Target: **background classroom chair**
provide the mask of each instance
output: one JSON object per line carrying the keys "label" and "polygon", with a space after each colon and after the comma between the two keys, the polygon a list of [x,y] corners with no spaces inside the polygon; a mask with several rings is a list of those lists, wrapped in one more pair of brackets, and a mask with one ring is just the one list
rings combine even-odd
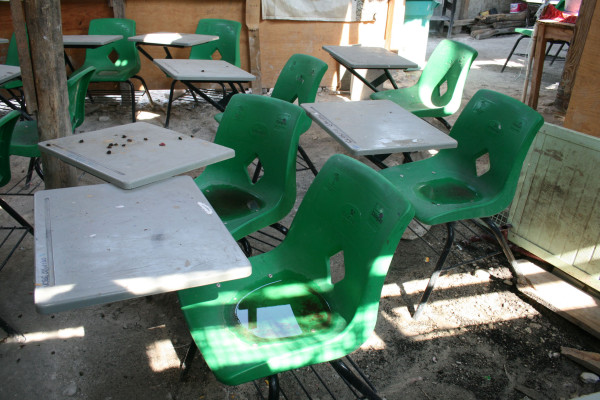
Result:
{"label": "background classroom chair", "polygon": [[[276,98],[293,103],[297,100],[298,104],[314,102],[316,97],[321,80],[325,73],[328,67],[325,62],[313,56],[302,54],[294,54],[288,60],[281,71],[274,86],[271,97]],[[318,172],[316,168],[302,147],[299,144],[298,151],[300,156],[306,164],[306,168],[310,169],[315,176]],[[218,123],[221,120],[223,113],[217,113],[214,118]],[[257,170],[261,169],[257,166]],[[309,126],[311,122],[309,119]]]}
{"label": "background classroom chair", "polygon": [[[26,185],[31,181],[34,168],[42,180],[43,174],[41,167],[40,158],[41,154],[38,145],[39,137],[37,121],[33,120],[31,121],[19,121],[16,125],[13,132],[9,151],[10,155],[22,156],[31,158],[26,179]],[[95,67],[89,67],[72,75],[67,81],[67,89],[69,104],[68,108],[73,132],[84,122],[85,114],[85,98],[90,80],[95,70]]]}
{"label": "background classroom chair", "polygon": [[476,50],[465,44],[446,39],[440,42],[431,55],[416,84],[410,87],[376,92],[369,97],[374,100],[388,99],[396,103],[419,117],[433,117],[442,122],[448,130],[452,126],[443,118],[453,114],[460,108],[464,86],[471,66],[478,54]]}
{"label": "background classroom chair", "polygon": [[[531,38],[533,34],[533,28],[515,28],[514,31],[521,34],[517,39],[508,56],[500,72],[503,72],[521,40],[525,38]],[[550,41],[547,49],[545,55],[547,57],[551,50],[554,44],[559,44],[560,46],[558,50],[551,60],[550,65],[552,65],[566,44],[568,45],[568,42],[562,41],[556,40],[558,41]],[[565,0],[561,0],[555,6],[556,9],[560,11],[564,11],[565,4]],[[527,54],[521,54],[525,56]]]}
{"label": "background classroom chair", "polygon": [[488,225],[511,263],[514,258],[498,228],[489,217],[501,212],[509,206],[513,198],[524,159],[534,138],[544,121],[541,115],[516,99],[483,88],[475,94],[461,113],[449,135],[458,141],[458,147],[454,149],[445,149],[430,158],[381,170],[380,173],[397,187],[415,208],[415,218],[428,225],[446,224],[448,233],[445,245],[414,316],[418,318],[423,310],[439,275],[453,243],[455,221],[480,218]]}
{"label": "background classroom chair", "polygon": [[196,30],[196,34],[220,36],[218,40],[212,41],[191,47],[189,59],[201,59],[206,60],[215,58],[215,54],[219,53],[220,59],[241,68],[240,55],[240,45],[241,23],[236,21],[221,19],[200,19]]}
{"label": "background classroom chair", "polygon": [[142,84],[148,97],[152,101],[147,85],[143,78],[137,75],[141,68],[139,54],[134,42],[129,41],[128,37],[136,35],[136,25],[135,20],[114,18],[91,19],[88,31],[89,34],[101,34],[122,35],[123,39],[111,43],[94,49],[86,49],[86,55],[83,65],[73,73],[73,75],[91,66],[96,68],[90,82],[116,82],[127,83],[130,88],[131,99],[132,121],[136,122],[135,111],[135,88],[131,78],[138,79]]}
{"label": "background classroom chair", "polygon": [[[270,97],[248,94],[240,94],[233,96],[224,114],[215,136],[214,143],[235,149],[235,157],[209,166],[194,180],[237,241],[258,230],[277,223],[290,212],[296,198],[296,178],[295,163],[299,137],[310,125],[310,121],[303,109],[294,104]],[[248,167],[254,162],[260,162],[263,167],[263,175],[256,181],[252,179]],[[251,251],[247,242],[242,242],[244,250],[248,255]]]}
{"label": "background classroom chair", "polygon": [[[382,287],[392,258],[403,232],[413,216],[412,207],[392,185],[371,168],[345,155],[334,155],[327,161],[304,197],[287,235],[281,245],[271,251],[251,258],[252,275],[247,278],[185,290],[178,293],[181,307],[194,341],[184,364],[189,367],[197,346],[218,380],[229,385],[236,385],[268,376],[271,399],[279,399],[277,373],[327,361],[352,385],[359,381],[339,359],[354,351],[370,337],[376,323]],[[343,277],[336,276],[330,263],[331,257],[340,253],[344,256]],[[368,398],[380,398],[364,384],[356,387]]]}

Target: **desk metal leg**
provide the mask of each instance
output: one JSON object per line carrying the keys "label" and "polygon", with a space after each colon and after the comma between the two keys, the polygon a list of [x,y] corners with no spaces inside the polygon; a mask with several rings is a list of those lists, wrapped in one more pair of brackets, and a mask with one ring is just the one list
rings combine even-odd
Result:
{"label": "desk metal leg", "polygon": [[0,318],[0,328],[4,330],[10,337],[15,336],[21,336],[21,333],[16,330],[10,325],[1,317]]}

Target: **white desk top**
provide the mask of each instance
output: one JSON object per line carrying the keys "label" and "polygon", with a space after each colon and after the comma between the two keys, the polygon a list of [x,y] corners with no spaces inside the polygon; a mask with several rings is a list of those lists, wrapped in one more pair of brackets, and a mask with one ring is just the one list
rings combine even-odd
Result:
{"label": "white desk top", "polygon": [[169,76],[174,79],[179,81],[218,82],[247,82],[255,80],[255,76],[223,60],[206,60],[184,59],[155,59],[154,63]]}
{"label": "white desk top", "polygon": [[179,176],[133,190],[123,190],[107,184],[39,191],[34,195],[35,215],[35,305],[41,313],[52,313],[96,304],[100,304],[160,293],[174,291],[246,277],[251,274],[251,265],[236,242],[190,176]]}
{"label": "white desk top", "polygon": [[214,35],[192,34],[169,32],[157,32],[155,33],[151,33],[129,37],[128,40],[142,44],[181,47],[189,47],[220,39],[219,37]]}
{"label": "white desk top", "polygon": [[335,59],[346,67],[357,69],[399,69],[418,68],[417,64],[383,48],[377,47],[367,47],[359,45],[353,46],[323,46],[322,48],[330,54]]}
{"label": "white desk top", "polygon": [[85,47],[90,48],[102,46],[119,40],[124,37],[121,35],[63,35],[63,43],[64,47]]}
{"label": "white desk top", "polygon": [[10,43],[9,42],[9,40],[5,38],[0,38],[0,44]]}
{"label": "white desk top", "polygon": [[131,189],[230,158],[234,157],[235,153],[232,149],[197,138],[193,138],[161,127],[143,122],[138,122],[69,136],[38,143],[41,150],[113,184],[124,189]]}
{"label": "white desk top", "polygon": [[321,127],[356,156],[363,155],[373,155],[434,149],[453,148],[457,146],[457,141],[418,117],[389,100],[366,100],[364,101],[306,103],[301,105],[312,119],[318,123]]}
{"label": "white desk top", "polygon": [[17,78],[21,75],[20,69],[21,68],[17,66],[13,66],[2,64],[0,64],[0,84],[11,80]]}

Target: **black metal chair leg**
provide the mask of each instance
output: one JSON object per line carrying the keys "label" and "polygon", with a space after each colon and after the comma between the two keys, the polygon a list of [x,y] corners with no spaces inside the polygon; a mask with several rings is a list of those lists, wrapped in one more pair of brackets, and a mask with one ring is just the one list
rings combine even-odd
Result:
{"label": "black metal chair leg", "polygon": [[425,291],[422,296],[416,311],[415,312],[413,319],[417,320],[422,313],[426,305],[437,280],[437,279],[443,270],[443,266],[450,251],[454,240],[454,222],[450,222],[446,224],[447,230],[447,237],[445,245],[439,259],[431,276]]}
{"label": "black metal chair leg", "polygon": [[192,341],[180,366],[181,370],[180,377],[180,381],[182,381],[186,378],[195,356],[197,352],[197,347],[194,341]]}
{"label": "black metal chair leg", "polygon": [[129,84],[130,88],[131,98],[132,121],[132,122],[136,122],[135,111],[136,113],[135,106],[135,88],[132,82],[128,80],[126,83]]}
{"label": "black metal chair leg", "polygon": [[134,75],[133,78],[140,80],[148,98],[152,106],[154,103],[149,90],[144,79],[140,76],[138,75]]}
{"label": "black metal chair leg", "polygon": [[302,147],[303,146],[298,145],[298,151],[303,160],[305,161],[309,168],[313,173],[316,176],[318,173],[318,171],[310,159],[305,151]]}
{"label": "black metal chair leg", "polygon": [[252,254],[252,248],[246,238],[243,238],[238,241],[238,243],[242,250],[246,256],[246,257],[250,257]]}
{"label": "black metal chair leg", "polygon": [[525,35],[521,35],[517,40],[515,43],[508,56],[505,63],[500,72],[502,73],[506,67],[509,61],[517,47],[519,43],[523,38],[527,37],[529,37]]}
{"label": "black metal chair leg", "polygon": [[553,57],[550,63],[551,66],[558,57],[560,53],[564,47],[566,43],[567,42],[562,42],[558,50]]}
{"label": "black metal chair leg", "polygon": [[280,387],[278,377],[275,373],[275,375],[272,375],[267,378],[269,389],[269,393],[268,400],[278,400],[280,396]]}
{"label": "black metal chair leg", "polygon": [[32,225],[28,222],[15,210],[7,203],[4,199],[0,198],[0,207],[3,209],[14,219],[30,233],[33,235],[34,233],[34,229]]}
{"label": "black metal chair leg", "polygon": [[32,179],[34,169],[35,169],[36,158],[30,158],[30,159],[26,176],[25,185],[25,187],[28,187]]}
{"label": "black metal chair leg", "polygon": [[288,228],[284,226],[279,223],[275,223],[271,225],[270,226],[275,229],[281,233],[285,236],[286,236],[288,232]]}
{"label": "black metal chair leg", "polygon": [[444,118],[440,117],[436,117],[436,121],[437,120],[443,124],[446,128],[447,129],[450,131],[452,127]]}
{"label": "black metal chair leg", "polygon": [[168,128],[169,126],[170,115],[172,104],[174,93],[174,88],[177,81],[178,80],[173,80],[170,90],[169,99],[167,106],[166,117],[165,124],[165,128]]}
{"label": "black metal chair leg", "polygon": [[381,400],[381,397],[377,395],[374,390],[357,377],[339,358],[338,360],[330,361],[330,363],[337,373],[368,399],[373,400]]}
{"label": "black metal chair leg", "polygon": [[37,157],[39,158],[35,158],[34,164],[34,168],[41,180],[44,180],[44,176],[42,166],[41,158]]}

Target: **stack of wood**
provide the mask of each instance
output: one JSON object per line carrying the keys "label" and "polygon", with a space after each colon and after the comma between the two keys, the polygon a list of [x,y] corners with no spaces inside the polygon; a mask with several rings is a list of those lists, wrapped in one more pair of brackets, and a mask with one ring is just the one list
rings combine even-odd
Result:
{"label": "stack of wood", "polygon": [[525,27],[527,23],[528,11],[526,10],[518,13],[492,14],[484,16],[479,16],[475,18],[475,23],[471,27],[471,36],[476,39],[483,39],[502,34],[514,33],[514,27]]}

